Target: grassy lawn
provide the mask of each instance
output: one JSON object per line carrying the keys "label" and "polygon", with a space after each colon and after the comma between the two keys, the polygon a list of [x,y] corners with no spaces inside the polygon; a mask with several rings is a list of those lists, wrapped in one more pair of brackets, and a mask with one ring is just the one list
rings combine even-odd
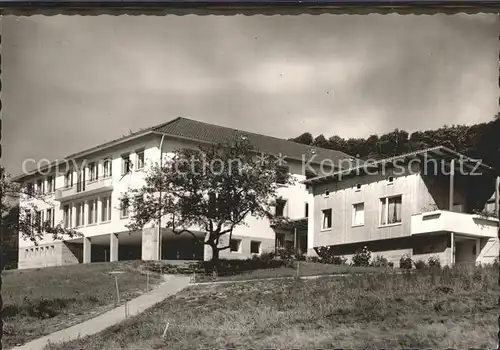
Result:
{"label": "grassy lawn", "polygon": [[[249,271],[243,271],[217,277],[215,281],[237,281],[272,278],[290,277],[294,277],[298,274],[303,277],[308,276],[326,275],[347,274],[364,273],[369,272],[371,273],[384,271],[384,269],[369,267],[355,267],[347,265],[339,265],[305,262],[299,262],[297,267],[297,262],[295,262],[293,267],[286,266],[270,269],[261,269]],[[208,275],[196,274],[196,282],[211,282],[215,280],[212,277]],[[391,269],[389,271],[395,271],[397,270]]]}
{"label": "grassy lawn", "polygon": [[[38,269],[14,270],[4,271],[2,293],[4,304],[4,346],[8,348],[70,326],[97,315],[116,306],[116,293],[115,276],[109,272],[116,271],[122,271],[117,275],[120,291],[121,301],[130,299],[146,291],[147,276],[140,273],[137,269],[141,262],[134,262],[96,263]],[[150,274],[150,284],[155,285],[162,281],[161,276],[154,274]]]}
{"label": "grassy lawn", "polygon": [[[312,280],[284,279],[195,286],[185,290],[142,314],[130,319],[99,334],[59,345],[52,345],[47,349],[167,349],[171,350],[190,349],[298,349],[367,348],[371,349],[394,348],[476,348],[491,349],[496,346],[498,282],[496,269],[488,268],[470,270],[458,269],[450,270],[429,270],[403,274],[384,273],[321,278]],[[166,338],[161,339],[166,322],[170,323]]]}

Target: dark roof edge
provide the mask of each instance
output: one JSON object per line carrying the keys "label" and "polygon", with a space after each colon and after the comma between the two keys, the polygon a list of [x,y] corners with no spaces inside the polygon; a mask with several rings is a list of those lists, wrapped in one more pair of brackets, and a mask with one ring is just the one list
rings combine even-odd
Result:
{"label": "dark roof edge", "polygon": [[[357,170],[378,168],[380,165],[394,162],[400,159],[404,159],[406,158],[437,151],[442,151],[453,157],[453,159],[462,159],[468,162],[472,162],[479,163],[480,168],[485,168],[500,175],[498,171],[484,163],[480,160],[472,158],[463,154],[450,149],[444,146],[437,146],[433,147],[396,156],[387,158],[372,162],[365,162],[363,165],[339,171],[326,175],[312,178],[301,181],[302,184],[311,185],[322,183],[333,180],[340,175],[346,175],[351,174]],[[432,155],[432,159],[443,158],[436,155]],[[356,174],[353,176],[360,176],[363,174]]]}

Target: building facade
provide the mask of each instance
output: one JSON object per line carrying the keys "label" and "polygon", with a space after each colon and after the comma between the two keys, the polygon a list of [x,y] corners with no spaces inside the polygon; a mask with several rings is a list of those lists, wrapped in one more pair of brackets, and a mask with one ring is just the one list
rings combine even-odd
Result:
{"label": "building facade", "polygon": [[437,147],[380,161],[369,166],[348,169],[329,176],[321,176],[304,181],[314,198],[310,206],[309,237],[309,254],[315,255],[314,247],[330,246],[335,254],[351,259],[357,250],[366,246],[372,252],[372,257],[379,255],[398,266],[402,255],[407,254],[415,261],[422,260],[426,262],[430,256],[438,257],[443,265],[466,263],[492,263],[498,255],[499,248],[498,230],[499,188],[498,174],[488,166],[442,147]]}
{"label": "building facade", "polygon": [[[75,228],[84,237],[54,240],[50,234],[42,234],[42,239],[36,244],[19,236],[19,268],[30,268],[102,261],[175,259],[188,260],[210,259],[211,249],[196,243],[191,235],[175,235],[169,228],[146,227],[141,231],[129,231],[126,225],[130,222],[131,212],[122,197],[129,189],[138,188],[144,184],[144,176],[150,166],[171,155],[179,148],[193,148],[203,144],[228,142],[237,137],[245,137],[260,151],[285,158],[287,168],[297,180],[296,184],[279,188],[278,214],[303,221],[314,198],[301,181],[306,180],[305,169],[310,168],[317,170],[320,163],[326,159],[332,170],[340,170],[340,164],[352,162],[352,158],[341,152],[316,148],[273,137],[245,132],[183,118],[178,118],[174,120],[69,156],[42,169],[18,176],[14,180],[22,184],[28,192],[37,192],[36,198],[28,195],[21,199],[20,207],[32,220],[49,221],[53,224],[61,223],[65,228]],[[246,221],[246,225],[237,227],[233,233],[230,249],[221,252],[221,258],[245,258],[281,247],[294,246],[307,250],[307,228],[300,232],[272,227],[269,220],[250,217]],[[203,239],[204,233],[200,230],[197,234]],[[222,239],[221,245],[229,244]],[[33,203],[38,210],[33,211]]]}

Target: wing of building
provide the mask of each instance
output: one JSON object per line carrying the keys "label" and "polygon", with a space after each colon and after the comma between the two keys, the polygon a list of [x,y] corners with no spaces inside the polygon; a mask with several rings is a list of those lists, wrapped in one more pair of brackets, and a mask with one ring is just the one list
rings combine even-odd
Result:
{"label": "wing of building", "polygon": [[407,254],[415,261],[422,260],[427,262],[430,257],[438,257],[443,265],[492,263],[499,253],[498,227],[499,195],[499,173],[480,160],[472,159],[443,147],[432,148],[342,170],[329,175],[312,178],[304,181],[314,198],[310,205],[308,244],[310,254],[314,254],[314,248],[329,246],[334,254],[350,259],[357,250],[366,246],[373,256],[381,255],[398,266],[402,255]]}
{"label": "wing of building", "polygon": [[[19,237],[19,268],[28,268],[98,261],[177,259],[210,259],[210,250],[195,244],[191,236],[175,235],[167,228],[146,228],[139,232],[129,232],[125,225],[129,223],[129,209],[120,202],[123,193],[130,188],[139,188],[144,182],[144,174],[149,165],[160,160],[161,155],[169,154],[180,148],[195,147],[203,144],[228,142],[235,138],[245,137],[258,151],[283,157],[290,171],[300,180],[305,180],[313,172],[319,173],[321,169],[330,173],[362,163],[343,152],[313,147],[274,137],[257,134],[182,118],[178,118],[163,124],[158,125],[68,156],[43,168],[15,177],[15,181],[22,183],[30,191],[35,191],[45,198],[40,200],[27,197],[21,200],[21,208],[27,208],[34,200],[40,210],[31,215],[55,223],[62,222],[65,227],[75,227],[84,237],[55,242],[48,234],[36,245]],[[230,250],[221,252],[221,257],[244,258],[280,247],[294,246],[303,251],[307,250],[307,223],[308,209],[313,197],[304,184],[298,183],[293,186],[284,186],[279,189],[280,199],[277,209],[281,215],[289,217],[298,223],[291,228],[283,227],[272,227],[269,221],[248,217],[247,226],[238,227],[234,232]],[[135,165],[131,170],[130,163]]]}

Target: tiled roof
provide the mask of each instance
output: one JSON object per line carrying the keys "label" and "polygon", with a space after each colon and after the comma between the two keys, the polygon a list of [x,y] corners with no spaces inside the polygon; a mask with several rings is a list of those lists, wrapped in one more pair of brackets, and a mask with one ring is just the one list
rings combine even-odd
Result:
{"label": "tiled roof", "polygon": [[[348,154],[338,151],[314,147],[279,138],[244,131],[202,122],[185,118],[178,118],[153,128],[154,132],[163,133],[169,135],[197,140],[201,141],[217,143],[225,143],[240,137],[246,137],[252,146],[261,152],[277,155],[280,153],[288,158],[302,160],[303,154],[306,160],[313,158],[310,163],[319,163],[323,160],[328,159],[332,161],[334,165],[338,165],[342,159],[354,159]],[[325,163],[325,167],[331,164]]]}
{"label": "tiled roof", "polygon": [[[179,117],[168,122],[158,125],[140,130],[123,137],[116,139],[65,157],[65,159],[77,159],[127,141],[155,133],[165,134],[174,137],[187,138],[196,141],[215,143],[225,143],[230,141],[237,137],[245,136],[255,149],[261,152],[276,155],[282,154],[287,159],[293,159],[302,160],[302,155],[312,164],[319,164],[322,160],[329,159],[335,166],[342,165],[349,167],[346,161],[340,163],[341,160],[355,159],[350,156],[339,151],[318,148],[274,137],[239,130]],[[31,172],[19,175],[13,178],[15,181],[23,179],[24,177],[36,174],[36,170]],[[52,167],[63,161],[59,161],[46,166],[45,168]],[[332,163],[326,163],[325,166],[330,166]]]}

